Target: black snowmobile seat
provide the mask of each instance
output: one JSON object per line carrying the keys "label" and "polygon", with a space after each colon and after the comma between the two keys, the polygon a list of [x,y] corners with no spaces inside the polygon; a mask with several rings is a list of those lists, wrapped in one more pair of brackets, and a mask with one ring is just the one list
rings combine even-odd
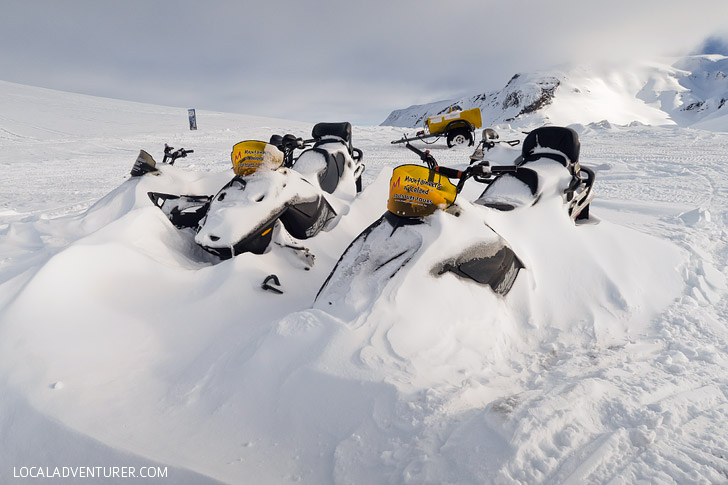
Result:
{"label": "black snowmobile seat", "polygon": [[[580,144],[577,133],[571,128],[556,126],[545,126],[534,130],[527,136],[523,143],[522,150],[522,160],[519,165],[533,161],[542,157],[552,158],[567,167],[578,167]],[[546,148],[557,151],[563,154],[565,158],[561,157],[553,153],[545,153],[538,148]]]}
{"label": "black snowmobile seat", "polygon": [[344,140],[348,145],[351,141],[351,134],[352,130],[350,122],[322,122],[317,124],[313,127],[312,134],[314,139],[319,140],[326,136],[335,136]]}
{"label": "black snowmobile seat", "polygon": [[353,156],[353,149],[351,133],[352,133],[352,128],[350,122],[322,122],[317,124],[313,127],[312,136],[316,141],[314,146],[316,146],[333,141],[341,141],[348,147],[349,154]]}

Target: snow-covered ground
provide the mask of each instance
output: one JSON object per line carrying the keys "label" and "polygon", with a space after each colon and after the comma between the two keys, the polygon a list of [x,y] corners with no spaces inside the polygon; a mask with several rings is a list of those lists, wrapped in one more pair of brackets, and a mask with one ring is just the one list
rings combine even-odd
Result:
{"label": "snow-covered ground", "polygon": [[[198,132],[187,130],[186,110],[79,96],[0,82],[0,166],[4,175],[0,203],[0,483],[33,482],[17,475],[89,467],[166,468],[169,483],[638,483],[720,483],[728,481],[728,268],[728,134],[675,127],[577,125],[582,145],[581,162],[598,172],[592,213],[598,224],[574,226],[549,202],[528,211],[500,213],[468,204],[482,189],[475,181],[460,195],[466,214],[460,221],[435,213],[427,230],[440,236],[393,279],[335,292],[349,301],[314,301],[317,292],[347,245],[385,210],[390,168],[419,160],[402,146],[389,144],[404,130],[388,127],[354,127],[353,140],[365,157],[364,191],[335,228],[305,242],[317,259],[310,271],[285,253],[247,254],[219,263],[174,228],[146,197],[147,190],[213,193],[231,177],[230,150],[235,142],[289,132],[307,137],[312,124],[198,111]],[[451,275],[431,276],[426,265],[455,242],[472,236],[473,213],[504,237],[526,265],[507,297]],[[141,147],[160,161],[164,142],[196,151],[159,175],[130,179],[128,173]],[[430,146],[440,164],[465,167],[471,147]],[[285,293],[278,295],[259,289],[264,276],[278,273]],[[506,163],[516,152],[501,147],[491,155]],[[501,138],[524,138],[517,130],[499,126]],[[61,483],[89,482],[66,477]],[[120,476],[101,483],[125,482]]]}

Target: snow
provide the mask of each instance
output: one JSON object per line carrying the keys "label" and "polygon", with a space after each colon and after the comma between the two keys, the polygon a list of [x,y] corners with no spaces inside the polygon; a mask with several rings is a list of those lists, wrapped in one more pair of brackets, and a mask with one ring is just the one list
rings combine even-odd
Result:
{"label": "snow", "polygon": [[728,57],[719,55],[701,55],[652,61],[636,61],[618,64],[591,64],[570,65],[543,71],[520,73],[515,76],[500,90],[400,109],[392,112],[381,125],[408,127],[422,127],[427,117],[443,112],[450,106],[457,105],[464,109],[481,108],[484,126],[510,123],[523,129],[532,129],[545,124],[564,125],[577,123],[586,125],[604,120],[620,125],[636,123],[656,126],[675,125],[724,132],[728,130],[726,103],[728,99]]}
{"label": "snow", "polygon": [[[172,483],[720,483],[728,477],[728,327],[727,134],[677,126],[621,126],[619,121],[580,124],[581,163],[597,171],[591,224],[573,225],[554,193],[530,209],[500,212],[473,204],[484,187],[471,180],[458,199],[460,217],[437,211],[419,231],[400,231],[357,253],[359,271],[317,293],[349,243],[384,212],[392,167],[419,162],[413,153],[389,142],[402,134],[391,127],[353,127],[353,143],[364,152],[364,189],[331,229],[303,242],[315,257],[313,266],[280,247],[262,255],[243,254],[221,263],[194,244],[194,235],[174,228],[145,192],[214,194],[233,177],[229,151],[236,142],[290,132],[307,138],[312,124],[198,111],[198,131],[187,131],[187,110],[74,95],[2,82],[0,86],[0,164],[5,176],[0,208],[0,482],[15,483],[18,468],[32,466],[166,466]],[[440,262],[500,236],[525,264],[505,298],[478,284],[431,271]],[[140,148],[160,159],[164,142],[196,151],[159,175],[127,176]],[[408,264],[390,278],[367,278],[367,267],[403,246],[410,248]],[[446,148],[443,143],[428,146],[441,164],[465,168],[471,147]],[[519,150],[500,145],[488,154],[497,164],[511,162]],[[263,291],[259,286],[268,274],[279,275],[284,295]],[[522,138],[522,133],[500,126],[501,139]]]}

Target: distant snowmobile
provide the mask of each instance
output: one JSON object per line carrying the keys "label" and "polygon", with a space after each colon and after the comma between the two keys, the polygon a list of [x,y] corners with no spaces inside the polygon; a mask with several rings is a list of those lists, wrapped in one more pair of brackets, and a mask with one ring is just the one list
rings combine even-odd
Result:
{"label": "distant snowmobile", "polygon": [[[134,177],[141,176],[147,173],[158,173],[158,169],[156,167],[156,162],[150,154],[143,150],[141,150],[130,173]],[[165,143],[163,164],[174,165],[174,162],[179,158],[184,158],[189,154],[195,152],[192,150],[186,150],[183,148],[176,150]]]}
{"label": "distant snowmobile", "polygon": [[[278,244],[299,250],[306,249],[295,241],[307,239],[333,227],[344,207],[348,206],[362,188],[361,178],[364,168],[362,151],[352,146],[350,123],[320,123],[314,126],[311,140],[303,140],[292,135],[279,136],[274,135],[268,143],[260,141],[244,141],[235,145],[231,154],[235,175],[216,195],[179,195],[150,192],[149,197],[177,228],[191,228],[196,231],[195,242],[209,252],[225,260],[243,252],[263,253],[275,237]],[[304,149],[297,159],[293,157],[295,149]]]}
{"label": "distant snowmobile", "polygon": [[[358,236],[344,253],[318,293],[315,303],[324,308],[333,304],[365,306],[378,296],[378,289],[410,263],[420,267],[419,274],[437,276],[449,273],[488,287],[497,294],[507,295],[524,265],[506,241],[488,225],[489,210],[515,210],[532,206],[547,196],[562,197],[566,212],[574,219],[587,219],[594,173],[578,164],[579,143],[577,134],[568,128],[546,127],[532,131],[524,142],[521,156],[511,166],[492,166],[484,159],[483,148],[490,149],[497,141],[497,133],[484,131],[483,140],[471,158],[471,165],[463,171],[440,166],[429,152],[422,152],[408,143],[407,147],[416,153],[427,166],[405,165],[395,168],[391,179],[387,212]],[[471,179],[487,185],[483,193],[474,203],[455,201],[466,181]],[[451,239],[447,233],[468,234],[465,238]],[[351,291],[365,293],[354,298],[346,298]],[[457,187],[449,179],[458,179]],[[588,178],[581,178],[584,171]]]}

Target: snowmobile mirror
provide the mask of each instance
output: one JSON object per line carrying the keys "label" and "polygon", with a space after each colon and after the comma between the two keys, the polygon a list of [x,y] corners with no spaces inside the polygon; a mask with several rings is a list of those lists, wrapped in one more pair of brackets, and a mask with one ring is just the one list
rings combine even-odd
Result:
{"label": "snowmobile mirror", "polygon": [[428,168],[418,165],[402,165],[394,169],[390,183],[389,198],[387,208],[389,212],[401,217],[423,217],[431,214],[440,209],[444,210],[455,201],[457,194],[457,189],[447,177]]}
{"label": "snowmobile mirror", "polygon": [[252,175],[259,169],[263,167],[273,170],[277,169],[283,164],[284,158],[283,152],[277,147],[269,143],[259,141],[250,140],[240,142],[233,146],[231,157],[234,173],[239,176]]}
{"label": "snowmobile mirror", "polygon": [[499,139],[499,136],[497,132],[491,128],[487,128],[482,131],[482,137],[483,141],[494,141]]}

